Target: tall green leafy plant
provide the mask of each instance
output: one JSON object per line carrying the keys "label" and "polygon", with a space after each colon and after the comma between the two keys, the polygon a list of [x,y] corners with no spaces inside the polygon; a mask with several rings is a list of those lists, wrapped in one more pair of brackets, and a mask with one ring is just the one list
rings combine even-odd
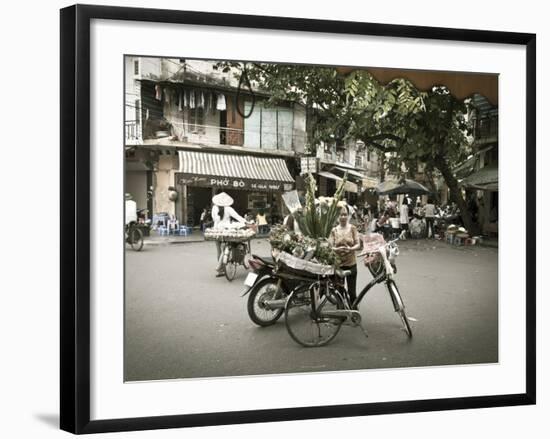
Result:
{"label": "tall green leafy plant", "polygon": [[336,223],[342,206],[340,203],[343,196],[345,183],[347,179],[347,172],[343,179],[340,183],[333,197],[321,197],[316,201],[315,195],[317,188],[315,179],[310,173],[306,178],[306,198],[305,207],[301,210],[296,211],[293,215],[295,220],[297,221],[303,234],[312,238],[328,238],[332,229]]}

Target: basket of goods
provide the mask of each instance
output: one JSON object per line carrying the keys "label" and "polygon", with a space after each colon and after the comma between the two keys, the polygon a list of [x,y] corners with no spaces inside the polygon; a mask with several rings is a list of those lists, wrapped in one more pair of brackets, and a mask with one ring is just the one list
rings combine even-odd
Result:
{"label": "basket of goods", "polygon": [[326,239],[316,239],[289,231],[283,226],[277,226],[273,228],[269,238],[272,248],[272,255],[277,262],[291,271],[295,271],[300,275],[330,275],[334,274],[335,267],[339,262],[338,257]]}
{"label": "basket of goods", "polygon": [[[340,212],[344,205],[342,200],[347,174],[342,180],[333,197],[315,197],[317,190],[315,178],[310,173],[306,178],[306,190],[305,203],[303,207],[296,196],[283,198],[294,220],[298,226],[299,234],[281,225],[273,228],[269,238],[274,258],[288,269],[310,276],[327,275],[332,275],[340,264],[340,259],[332,247],[328,239],[332,229],[336,223]],[[288,206],[289,200],[293,202]]]}
{"label": "basket of goods", "polygon": [[226,228],[207,228],[204,233],[205,240],[212,241],[237,242],[242,242],[247,241],[254,237],[256,233],[253,228],[243,228],[230,227]]}

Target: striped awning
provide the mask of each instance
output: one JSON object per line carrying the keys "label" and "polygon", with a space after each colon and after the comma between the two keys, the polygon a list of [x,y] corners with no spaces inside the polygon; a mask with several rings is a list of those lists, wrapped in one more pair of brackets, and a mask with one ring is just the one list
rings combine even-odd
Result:
{"label": "striped awning", "polygon": [[286,165],[285,160],[281,158],[265,157],[259,157],[247,155],[219,154],[215,153],[188,151],[179,151],[179,172],[185,174],[200,175],[227,178],[235,178],[260,181],[261,182],[272,182],[295,183]]}

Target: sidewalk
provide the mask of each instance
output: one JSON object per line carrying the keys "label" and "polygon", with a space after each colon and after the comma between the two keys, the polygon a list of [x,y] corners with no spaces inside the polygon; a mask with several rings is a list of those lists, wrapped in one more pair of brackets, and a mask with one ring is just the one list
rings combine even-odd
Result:
{"label": "sidewalk", "polygon": [[[166,235],[160,236],[157,232],[152,230],[149,237],[144,237],[144,245],[167,245],[178,244],[204,242],[204,236],[202,232],[198,230],[194,230],[191,234],[187,236],[171,235]],[[267,238],[268,235],[257,235],[252,239],[262,239]]]}
{"label": "sidewalk", "polygon": [[150,236],[144,237],[144,245],[162,245],[177,244],[195,242],[200,242],[204,241],[204,237],[202,233],[198,230],[194,230],[191,234],[186,236],[172,235],[164,235],[162,236],[157,233],[158,232],[151,229]]}

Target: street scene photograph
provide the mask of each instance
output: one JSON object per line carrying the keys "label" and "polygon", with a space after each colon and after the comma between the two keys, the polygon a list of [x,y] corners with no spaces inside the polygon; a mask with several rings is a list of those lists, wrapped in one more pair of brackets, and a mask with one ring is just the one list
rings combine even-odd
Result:
{"label": "street scene photograph", "polygon": [[499,363],[498,215],[498,73],[415,70],[393,68],[272,63],[257,61],[216,60],[128,55],[124,57],[124,193],[120,194],[125,213],[124,374],[125,382],[422,367],[465,366]]}

